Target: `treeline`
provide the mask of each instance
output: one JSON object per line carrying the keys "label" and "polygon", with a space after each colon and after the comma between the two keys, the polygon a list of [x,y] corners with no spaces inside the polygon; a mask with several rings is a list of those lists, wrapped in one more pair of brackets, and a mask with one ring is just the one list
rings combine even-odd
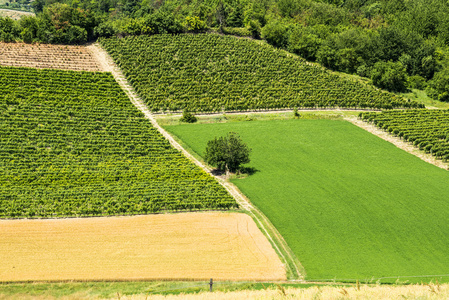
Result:
{"label": "treeline", "polygon": [[6,19],[0,19],[0,39],[6,41],[19,40],[34,42],[76,44],[102,37],[167,33],[196,32],[213,30],[224,33],[265,39],[270,44],[297,54],[311,61],[316,61],[331,69],[367,77],[377,86],[392,91],[404,91],[409,88],[427,89],[429,95],[436,99],[448,101],[449,71],[449,57],[447,47],[449,40],[449,3],[444,0],[326,0],[319,1],[305,0],[117,0],[64,0],[57,3],[53,0],[37,0],[32,3],[37,15],[16,22]]}

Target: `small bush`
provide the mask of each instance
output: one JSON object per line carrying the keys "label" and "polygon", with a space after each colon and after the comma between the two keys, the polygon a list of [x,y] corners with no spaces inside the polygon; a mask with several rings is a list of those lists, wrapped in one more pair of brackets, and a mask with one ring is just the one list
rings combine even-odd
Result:
{"label": "small bush", "polygon": [[180,120],[182,122],[189,123],[193,123],[197,122],[197,117],[196,117],[191,113],[187,111],[184,111],[182,116]]}
{"label": "small bush", "polygon": [[300,115],[297,108],[296,108],[293,110],[294,118],[300,118]]}

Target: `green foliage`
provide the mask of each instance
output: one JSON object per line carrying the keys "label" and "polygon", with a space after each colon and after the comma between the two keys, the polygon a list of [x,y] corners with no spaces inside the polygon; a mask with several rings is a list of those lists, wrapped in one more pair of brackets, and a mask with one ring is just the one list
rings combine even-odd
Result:
{"label": "green foliage", "polygon": [[249,23],[248,27],[252,37],[255,39],[260,39],[261,35],[261,26],[258,20],[251,20]]}
{"label": "green foliage", "polygon": [[396,91],[400,92],[406,90],[407,77],[405,69],[400,62],[392,63],[394,62],[379,62],[374,65],[371,71],[371,78],[375,86],[392,91]]}
{"label": "green foliage", "polygon": [[249,30],[250,29],[245,27],[243,28],[224,27],[223,26],[222,31],[225,34],[237,36],[244,37],[249,37],[253,36],[252,32]]}
{"label": "green foliage", "polygon": [[192,112],[201,111],[217,111],[291,108],[296,107],[371,107],[375,108],[418,107],[419,103],[406,101],[392,94],[380,91],[370,86],[354,81],[347,80],[320,67],[308,64],[302,59],[291,56],[270,46],[264,45],[248,40],[214,34],[165,35],[102,39],[101,43],[119,65],[136,90],[153,111],[172,111],[187,110]]}
{"label": "green foliage", "polygon": [[277,20],[273,20],[266,25],[262,28],[262,36],[267,42],[276,47],[280,47],[281,48],[286,47],[287,43],[288,36],[287,35],[288,28],[282,22]]}
{"label": "green foliage", "polygon": [[289,51],[293,53],[297,54],[311,61],[315,61],[317,53],[323,41],[313,30],[307,27],[299,26],[294,26],[288,36],[287,46]]}
{"label": "green foliage", "polygon": [[200,169],[172,147],[169,143],[131,103],[110,73],[99,73],[0,67],[0,175],[0,218],[21,218],[137,214],[143,214],[169,210],[227,209],[237,206],[233,198],[209,175]]}
{"label": "green foliage", "polygon": [[383,112],[382,114],[370,113],[364,113],[360,116],[363,120],[371,122],[381,128],[387,128],[392,131],[397,130],[396,135],[402,137],[407,141],[413,142],[422,149],[426,145],[426,151],[430,153],[437,158],[446,161],[449,159],[449,125],[447,121],[449,118],[449,110],[412,110],[408,111],[399,111]]}
{"label": "green foliage", "polygon": [[231,132],[227,136],[218,138],[216,137],[208,142],[207,145],[204,156],[205,161],[209,164],[218,168],[218,170],[234,172],[238,170],[241,164],[249,163],[250,161],[249,155],[251,150],[241,139],[238,134]]}
{"label": "green foliage", "polygon": [[299,113],[297,108],[295,108],[293,112],[294,118],[300,118],[301,117],[300,113]]}
{"label": "green foliage", "polygon": [[193,123],[197,122],[197,117],[195,116],[191,113],[185,110],[184,110],[181,118],[180,119],[181,122],[189,123]]}
{"label": "green foliage", "polygon": [[446,68],[440,72],[436,73],[435,77],[430,81],[426,90],[428,95],[432,98],[436,100],[442,101],[449,102],[449,68]]}
{"label": "green foliage", "polygon": [[407,84],[408,88],[413,89],[425,90],[427,84],[424,78],[418,75],[414,75],[416,76],[412,76],[408,77]]}
{"label": "green foliage", "polygon": [[[321,279],[336,280],[350,279],[365,282],[377,277],[411,276],[445,274],[448,265],[447,246],[449,242],[449,227],[441,224],[447,224],[449,209],[447,202],[449,173],[425,162],[385,141],[347,122],[324,120],[287,120],[283,121],[261,121],[167,126],[168,130],[176,135],[198,154],[203,155],[207,141],[218,135],[223,135],[230,131],[238,132],[252,150],[250,167],[258,171],[248,178],[231,180],[272,222],[304,266],[307,280]],[[430,278],[410,278],[410,282],[427,282]],[[395,282],[397,278],[384,278],[382,282]]]}
{"label": "green foliage", "polygon": [[11,19],[7,17],[0,17],[0,41],[7,42],[12,42],[16,40],[19,36],[20,32],[20,29],[16,22],[15,22]]}
{"label": "green foliage", "polygon": [[195,32],[204,32],[207,28],[207,27],[206,23],[197,16],[192,16],[194,17],[187,16],[185,19],[185,25],[184,25],[188,31]]}

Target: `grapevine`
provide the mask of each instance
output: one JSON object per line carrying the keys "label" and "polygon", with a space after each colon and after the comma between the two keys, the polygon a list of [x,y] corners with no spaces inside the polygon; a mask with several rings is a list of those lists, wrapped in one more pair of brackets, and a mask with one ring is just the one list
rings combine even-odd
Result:
{"label": "grapevine", "polygon": [[148,36],[131,36],[124,38],[100,39],[101,43],[121,68],[129,81],[153,112],[176,111],[186,110],[191,111],[221,111],[294,108],[314,108],[329,107],[389,109],[394,108],[417,108],[423,105],[410,101],[359,82],[346,79],[323,68],[265,44],[260,44],[250,40],[214,34],[196,34],[162,35]]}
{"label": "grapevine", "polygon": [[100,73],[5,67],[0,68],[0,218],[22,218],[143,214],[164,211],[216,209],[229,209],[237,206],[235,200],[208,174],[192,163],[170,144],[130,102],[110,73]]}

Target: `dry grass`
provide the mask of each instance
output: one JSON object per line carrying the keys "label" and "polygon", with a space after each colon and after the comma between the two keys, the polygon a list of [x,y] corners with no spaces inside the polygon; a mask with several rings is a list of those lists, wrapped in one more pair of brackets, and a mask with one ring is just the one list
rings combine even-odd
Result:
{"label": "dry grass", "polygon": [[285,280],[285,269],[270,244],[248,215],[237,213],[183,213],[129,217],[33,220],[0,220],[0,281],[71,280],[121,280],[178,279],[256,280]]}
{"label": "dry grass", "polygon": [[72,46],[58,45],[36,44],[13,43],[0,43],[0,65],[7,66],[23,67],[42,68],[58,69],[82,71],[102,71],[99,64],[92,54],[90,48],[83,46]]}
{"label": "dry grass", "polygon": [[210,299],[216,300],[233,299],[329,299],[449,299],[449,284],[443,285],[422,285],[400,286],[365,286],[345,288],[337,287],[313,287],[304,289],[284,288],[280,285],[278,289],[272,289],[255,291],[249,290],[233,292],[217,292],[211,293],[205,292],[197,294],[185,294],[164,296],[160,295],[150,296],[144,295],[128,296],[130,297],[121,296],[120,300],[131,299],[158,299],[162,300],[175,299],[191,300]]}
{"label": "dry grass", "polygon": [[20,11],[14,10],[4,9],[0,9],[0,17],[7,17],[11,18],[15,20],[19,20],[22,16],[34,16],[35,14],[31,12]]}

